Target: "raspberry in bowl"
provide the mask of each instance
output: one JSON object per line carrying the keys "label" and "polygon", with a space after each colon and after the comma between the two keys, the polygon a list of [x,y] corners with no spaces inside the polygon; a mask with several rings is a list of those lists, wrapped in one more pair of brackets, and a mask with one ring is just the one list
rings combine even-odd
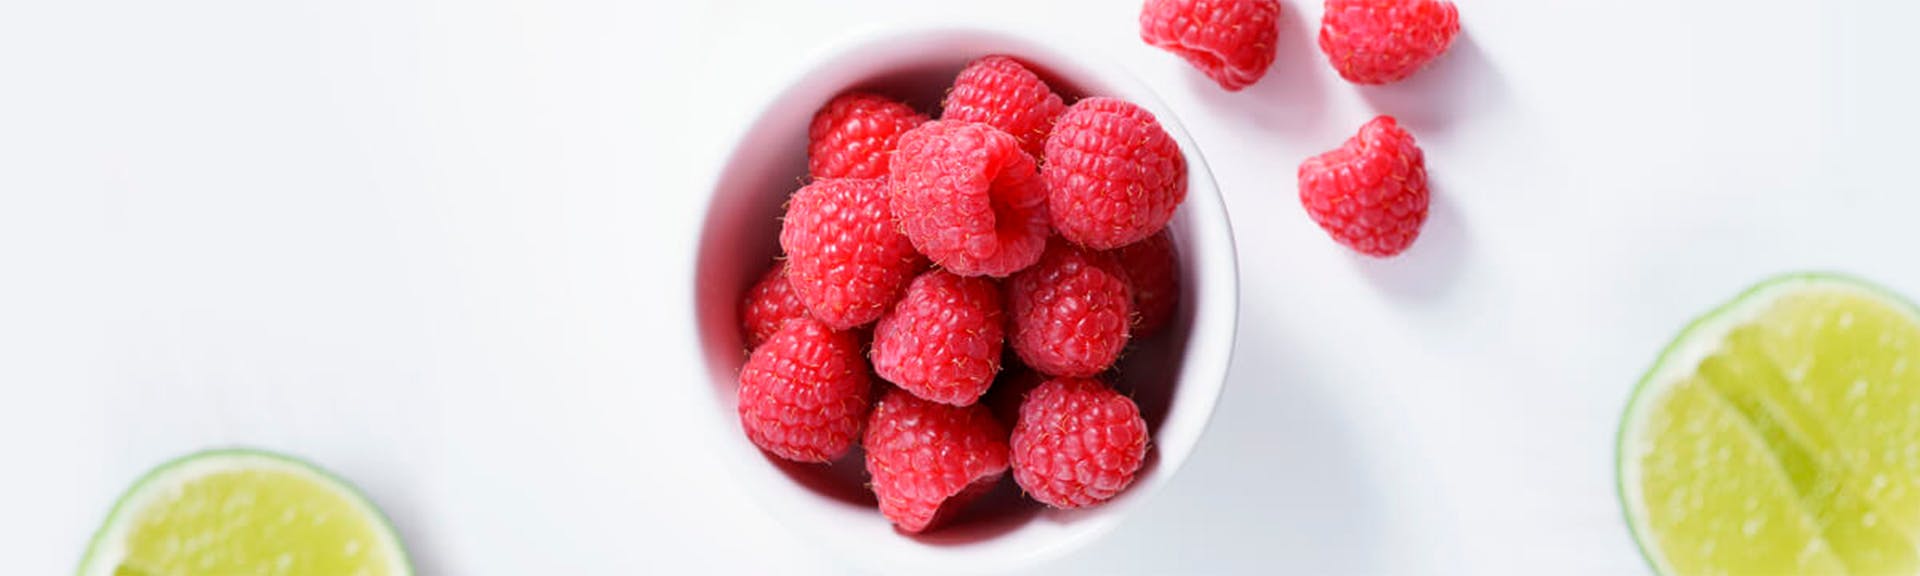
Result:
{"label": "raspberry in bowl", "polygon": [[[1081,547],[1110,530],[1173,477],[1204,432],[1225,377],[1236,327],[1238,280],[1228,219],[1212,174],[1170,110],[1137,80],[1097,58],[1032,36],[935,28],[859,38],[822,54],[746,124],[715,178],[696,258],[694,314],[707,369],[709,435],[739,486],[770,515],[842,558],[884,572],[993,572],[1031,566]],[[1084,479],[1067,472],[1078,456],[1101,468]],[[1114,169],[1101,155],[1127,157],[1138,169]],[[1143,188],[1149,193],[1116,200],[1107,191]],[[1070,141],[1048,139],[1060,125],[1071,125]]]}

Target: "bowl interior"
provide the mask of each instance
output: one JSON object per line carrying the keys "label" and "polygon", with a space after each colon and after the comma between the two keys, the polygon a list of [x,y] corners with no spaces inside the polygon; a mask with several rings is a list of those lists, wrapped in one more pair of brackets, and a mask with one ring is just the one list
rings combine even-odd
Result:
{"label": "bowl interior", "polygon": [[[749,124],[716,179],[697,255],[695,316],[708,371],[712,403],[700,409],[718,411],[720,448],[736,476],[766,509],[797,531],[847,553],[842,556],[893,569],[975,572],[1022,566],[1067,551],[1098,536],[1168,478],[1189,453],[1211,415],[1230,355],[1237,301],[1237,279],[1227,219],[1207,165],[1168,109],[1150,92],[1127,75],[1087,57],[1013,35],[981,31],[933,30],[870,38],[830,52],[767,103],[759,117]],[[1023,498],[1009,475],[989,494],[944,528],[918,537],[897,533],[875,507],[858,450],[830,466],[791,463],[762,453],[747,440],[735,416],[737,370],[746,358],[737,311],[738,300],[778,254],[779,219],[787,196],[803,184],[806,170],[806,132],[813,113],[838,93],[857,88],[891,96],[935,117],[947,86],[966,63],[989,54],[1009,54],[1034,68],[1062,96],[1103,95],[1124,98],[1151,110],[1179,143],[1189,162],[1189,195],[1168,228],[1180,253],[1181,303],[1167,331],[1132,344],[1111,382],[1138,402],[1152,432],[1153,447],[1132,488],[1107,504],[1083,511],[1051,510]],[[1024,375],[1005,374],[985,400],[1000,409],[1018,402],[1008,383]]]}

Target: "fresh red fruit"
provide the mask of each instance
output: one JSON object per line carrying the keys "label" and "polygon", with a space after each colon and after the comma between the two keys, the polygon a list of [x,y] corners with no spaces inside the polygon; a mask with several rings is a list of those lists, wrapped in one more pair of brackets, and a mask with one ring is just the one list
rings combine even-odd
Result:
{"label": "fresh red fruit", "polygon": [[891,164],[891,210],[912,246],[952,273],[964,276],[1005,276],[1031,265],[1043,253],[1049,233],[1046,196],[1033,161],[1008,134],[985,124],[940,120],[922,125],[902,137]]}
{"label": "fresh red fruit", "polygon": [[1149,111],[1123,100],[1092,96],[1075,103],[1060,118],[1046,144],[1046,160],[1042,173],[1048,196],[1048,208],[1055,230],[1063,237],[1083,246],[1102,250],[1120,247],[1145,238],[1163,229],[1187,193],[1187,168],[1179,147]]}
{"label": "fresh red fruit", "polygon": [[898,390],[888,390],[871,413],[865,437],[866,465],[881,512],[901,530],[914,534],[934,527],[1000,479],[1009,466],[1006,429],[981,404],[959,407],[924,400]]}
{"label": "fresh red fruit", "polygon": [[1041,155],[1043,145],[1056,119],[1066,108],[1064,101],[1037,75],[1019,62],[1007,56],[994,55],[981,58],[968,65],[956,78],[943,106],[942,120],[986,123],[1018,139],[1023,151],[1036,158]]}
{"label": "fresh red fruit", "polygon": [[902,298],[875,325],[871,356],[876,374],[922,399],[959,406],[973,404],[988,389],[999,369],[1004,339],[1004,317],[999,286],[987,278],[958,276],[935,268],[915,278]]}
{"label": "fresh red fruit", "polygon": [[1318,42],[1321,49],[1342,77],[1356,84],[1384,84],[1399,81],[1415,73],[1448,49],[1460,30],[1457,9],[1454,4],[1446,0],[1326,0]]}
{"label": "fresh red fruit", "polygon": [[809,129],[809,174],[816,179],[849,178],[879,178],[888,175],[888,161],[900,135],[929,119],[899,101],[868,93],[852,92],[837,96],[815,114]]}
{"label": "fresh red fruit", "polygon": [[1092,379],[1056,378],[1027,393],[1011,436],[1014,479],[1029,496],[1050,506],[1066,509],[1081,508],[1105,502],[1128,488],[1143,463],[1148,445],[1148,430],[1135,402]]}
{"label": "fresh red fruit", "polygon": [[1281,4],[1276,0],[1147,0],[1139,17],[1141,39],[1147,43],[1180,56],[1228,91],[1237,91],[1255,83],[1262,77],[1275,59]]}
{"label": "fresh red fruit", "polygon": [[816,181],[795,192],[789,201],[779,241],[788,258],[787,275],[792,289],[807,306],[812,316],[837,329],[848,329],[875,321],[897,298],[924,263],[909,241],[899,233],[888,206],[885,180],[833,179]]}
{"label": "fresh red fruit", "polygon": [[739,375],[738,412],[743,429],[754,444],[779,457],[800,462],[829,462],[846,453],[857,439],[868,410],[871,379],[857,339],[851,332],[837,331],[810,317],[791,320],[752,353]]}
{"label": "fresh red fruit", "polygon": [[1309,217],[1337,242],[1365,255],[1387,258],[1401,253],[1416,240],[1428,215],[1429,193],[1423,155],[1412,135],[1398,125],[1393,117],[1381,115],[1368,123],[1338,149],[1307,159],[1298,170],[1300,197]]}
{"label": "fresh red fruit", "polygon": [[1178,254],[1169,235],[1165,230],[1146,239],[1118,249],[1114,253],[1133,288],[1136,317],[1131,338],[1138,339],[1153,335],[1167,326],[1177,308],[1180,294]]}
{"label": "fresh red fruit", "polygon": [[756,347],[781,328],[787,320],[808,316],[806,305],[792,290],[787,280],[785,263],[776,261],[747,292],[742,300],[739,311],[743,328],[743,336],[748,349]]}
{"label": "fresh red fruit", "polygon": [[1089,377],[1107,369],[1117,360],[1129,338],[1133,295],[1125,273],[1109,253],[1091,252],[1064,242],[1053,242],[1039,262],[1010,279],[1006,287],[1012,329],[1009,338],[1022,363],[1052,376]]}

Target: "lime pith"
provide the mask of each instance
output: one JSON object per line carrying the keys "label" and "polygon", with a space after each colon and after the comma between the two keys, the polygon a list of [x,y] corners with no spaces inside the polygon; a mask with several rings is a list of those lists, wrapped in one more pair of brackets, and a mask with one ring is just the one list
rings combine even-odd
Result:
{"label": "lime pith", "polygon": [[121,497],[89,546],[78,572],[80,576],[204,574],[333,574],[379,576],[405,576],[412,572],[396,533],[379,510],[345,482],[316,467],[293,458],[251,450],[216,450],[189,455],[163,464],[141,478]]}
{"label": "lime pith", "polygon": [[1666,574],[1829,573],[1913,574],[1920,571],[1915,542],[1920,529],[1920,313],[1906,300],[1861,281],[1830,275],[1793,275],[1765,282],[1690,325],[1667,349],[1639,385],[1623,420],[1619,445],[1620,495],[1634,535],[1655,571]]}

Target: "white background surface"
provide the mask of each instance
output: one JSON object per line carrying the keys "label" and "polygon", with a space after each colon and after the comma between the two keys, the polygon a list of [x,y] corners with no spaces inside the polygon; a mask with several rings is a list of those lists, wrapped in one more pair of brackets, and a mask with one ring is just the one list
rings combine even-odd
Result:
{"label": "white background surface", "polygon": [[[15,574],[69,572],[114,495],[149,465],[209,445],[243,444],[299,453],[354,479],[392,514],[425,574],[843,571],[743,498],[687,422],[704,389],[688,323],[693,243],[707,182],[732,133],[806,54],[857,29],[950,20],[1035,27],[1105,50],[1163,94],[1207,154],[1236,223],[1243,278],[1242,328],[1232,376],[1211,432],[1177,482],[1107,539],[1041,573],[1621,574],[1644,571],[1617,509],[1611,466],[1617,416],[1641,370],[1690,317],[1771,273],[1810,268],[1850,271],[1920,295],[1910,135],[1920,128],[1912,3],[1461,1],[1465,35],[1436,66],[1400,85],[1360,90],[1338,79],[1312,45],[1319,5],[1288,0],[1276,66],[1260,85],[1225,94],[1173,58],[1137,42],[1134,2],[684,3],[537,1],[155,2],[80,0],[0,3],[0,553]],[[1333,245],[1298,209],[1293,171],[1303,157],[1334,146],[1377,111],[1399,115],[1425,146],[1437,201],[1424,237],[1399,260],[1365,261]]]}

